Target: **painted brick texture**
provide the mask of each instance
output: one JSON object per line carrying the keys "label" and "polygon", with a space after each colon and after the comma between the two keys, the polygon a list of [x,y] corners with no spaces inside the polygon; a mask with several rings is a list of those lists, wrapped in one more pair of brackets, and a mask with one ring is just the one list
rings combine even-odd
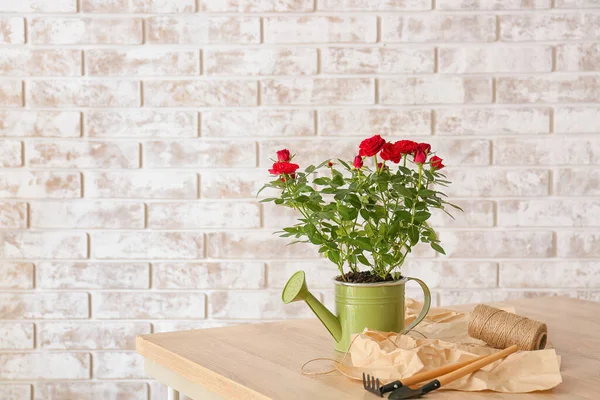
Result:
{"label": "painted brick texture", "polygon": [[311,316],[302,304],[283,306],[278,296],[288,277],[299,268],[307,271],[308,285],[329,302],[335,268],[310,246],[290,245],[271,233],[294,221],[295,213],[256,202],[256,192],[269,177],[266,171],[276,150],[285,147],[298,153],[297,160],[303,166],[332,157],[353,157],[360,139],[375,134],[430,142],[445,160],[452,185],[447,192],[466,213],[432,216],[448,254],[443,257],[417,247],[403,268],[405,274],[423,278],[431,287],[437,305],[563,294],[598,301],[600,297],[600,2],[593,0],[54,0],[0,0],[0,399],[113,399],[154,400],[167,396],[163,387],[147,377],[134,351],[134,335]]}

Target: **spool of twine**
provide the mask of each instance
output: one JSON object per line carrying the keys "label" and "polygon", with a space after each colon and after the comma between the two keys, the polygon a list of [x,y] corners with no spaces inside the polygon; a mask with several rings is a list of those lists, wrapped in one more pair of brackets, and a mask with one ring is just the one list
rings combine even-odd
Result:
{"label": "spool of twine", "polygon": [[499,309],[485,305],[478,305],[472,313],[468,327],[468,332],[471,337],[481,340],[493,347],[500,349],[504,349],[512,345],[517,345],[520,350],[525,350],[529,351],[534,350],[544,349],[547,339],[547,327],[544,323],[503,311]]}

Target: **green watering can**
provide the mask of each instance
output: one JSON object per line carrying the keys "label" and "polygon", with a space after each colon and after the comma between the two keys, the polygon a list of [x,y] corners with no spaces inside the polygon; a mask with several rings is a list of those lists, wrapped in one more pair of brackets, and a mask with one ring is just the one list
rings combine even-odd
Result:
{"label": "green watering can", "polygon": [[[342,352],[347,351],[350,344],[352,335],[361,332],[366,328],[387,332],[405,332],[411,330],[423,320],[429,311],[431,301],[431,297],[429,289],[424,282],[416,278],[404,277],[397,281],[373,283],[351,283],[334,280],[335,288],[335,302],[337,316],[330,312],[307,288],[304,271],[297,271],[287,282],[282,293],[282,301],[286,304],[296,301],[304,300],[315,314],[325,326],[336,342],[335,350]],[[405,327],[405,283],[411,280],[416,281],[422,288],[425,300],[421,312],[409,326]]]}

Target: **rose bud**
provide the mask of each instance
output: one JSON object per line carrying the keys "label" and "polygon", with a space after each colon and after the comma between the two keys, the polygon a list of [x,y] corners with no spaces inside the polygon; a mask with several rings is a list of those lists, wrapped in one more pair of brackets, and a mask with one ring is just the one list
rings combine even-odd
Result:
{"label": "rose bud", "polygon": [[363,162],[362,157],[357,155],[354,159],[353,164],[354,168],[359,169],[363,167]]}
{"label": "rose bud", "polygon": [[417,146],[414,157],[414,162],[420,164],[421,164],[425,163],[427,156],[431,149],[430,145],[426,143],[419,143]]}
{"label": "rose bud", "polygon": [[283,149],[278,151],[277,152],[277,160],[280,162],[286,162],[290,161],[290,154],[289,150],[285,149]]}
{"label": "rose bud", "polygon": [[444,168],[445,166],[443,163],[443,159],[437,156],[433,156],[430,160],[432,168],[438,170]]}
{"label": "rose bud", "polygon": [[330,161],[327,163],[327,165],[329,168],[333,167],[334,164]]}

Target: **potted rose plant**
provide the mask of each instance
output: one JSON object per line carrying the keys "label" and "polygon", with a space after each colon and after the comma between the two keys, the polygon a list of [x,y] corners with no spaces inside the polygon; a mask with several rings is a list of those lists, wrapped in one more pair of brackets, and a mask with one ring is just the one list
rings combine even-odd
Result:
{"label": "potted rose plant", "polygon": [[[459,208],[445,200],[444,194],[436,189],[450,183],[440,171],[444,167],[443,160],[433,153],[429,144],[405,140],[386,142],[381,136],[377,135],[360,142],[358,154],[351,163],[341,160],[326,160],[317,166],[308,166],[302,171],[293,161],[294,156],[286,149],[277,152],[277,158],[269,172],[277,177],[262,188],[278,189],[279,196],[260,200],[292,208],[301,214],[297,224],[282,229],[281,236],[292,238],[292,243],[305,242],[317,246],[321,254],[337,266],[340,274],[334,278],[336,315],[332,314],[307,291],[302,270],[294,274],[284,289],[282,298],[285,303],[301,299],[305,300],[325,325],[336,341],[336,350],[345,351],[350,343],[351,335],[362,331],[365,327],[376,330],[398,332],[411,329],[424,318],[429,309],[430,295],[427,286],[419,279],[401,276],[400,268],[413,247],[423,242],[438,252],[445,253],[434,230],[428,223],[432,209],[444,210],[448,206]],[[408,327],[404,327],[404,284],[411,279],[419,283],[426,295],[422,312]]]}

